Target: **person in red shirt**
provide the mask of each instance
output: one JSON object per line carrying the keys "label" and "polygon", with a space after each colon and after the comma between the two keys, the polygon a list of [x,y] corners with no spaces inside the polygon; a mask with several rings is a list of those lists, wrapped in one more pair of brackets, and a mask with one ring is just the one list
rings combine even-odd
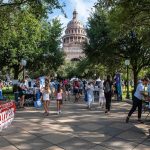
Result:
{"label": "person in red shirt", "polygon": [[78,102],[79,98],[79,84],[78,80],[75,80],[73,84],[73,90],[75,97],[75,101],[73,102]]}

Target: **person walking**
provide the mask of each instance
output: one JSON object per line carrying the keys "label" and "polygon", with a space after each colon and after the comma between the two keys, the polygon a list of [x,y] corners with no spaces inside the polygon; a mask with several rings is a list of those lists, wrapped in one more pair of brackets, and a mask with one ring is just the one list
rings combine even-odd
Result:
{"label": "person walking", "polygon": [[73,83],[73,92],[75,96],[75,98],[74,102],[78,102],[79,100],[79,85],[80,87],[78,80],[76,79]]}
{"label": "person walking", "polygon": [[86,89],[87,93],[87,108],[90,109],[91,109],[91,106],[94,101],[94,86],[92,81],[90,81],[87,85],[85,89]]}
{"label": "person walking", "polygon": [[112,89],[113,83],[110,78],[110,75],[108,75],[106,80],[104,82],[104,93],[106,101],[105,107],[106,107],[105,113],[109,113],[110,111],[111,103],[112,93]]}
{"label": "person walking", "polygon": [[63,101],[63,91],[61,87],[60,86],[59,84],[58,87],[56,94],[57,104],[57,114],[60,114],[61,113],[61,109]]}
{"label": "person walking", "polygon": [[144,86],[148,83],[148,79],[147,78],[143,78],[145,79],[139,80],[136,90],[134,94],[132,108],[130,110],[126,119],[126,123],[128,123],[131,116],[138,106],[138,121],[139,123],[143,123],[142,119],[141,121],[142,107],[142,101],[143,97],[142,93],[144,92]]}
{"label": "person walking", "polygon": [[102,107],[103,108],[106,102],[105,96],[104,93],[104,84],[103,86],[104,82],[105,81],[101,80],[99,86],[99,103],[100,107]]}
{"label": "person walking", "polygon": [[44,115],[48,116],[49,114],[48,107],[50,103],[50,88],[48,84],[46,85],[45,86],[42,93],[42,98],[44,105],[44,111],[45,109]]}

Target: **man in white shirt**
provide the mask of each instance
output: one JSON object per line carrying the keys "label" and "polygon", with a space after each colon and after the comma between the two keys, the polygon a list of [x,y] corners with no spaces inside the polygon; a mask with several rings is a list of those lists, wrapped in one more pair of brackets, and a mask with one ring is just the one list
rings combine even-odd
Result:
{"label": "man in white shirt", "polygon": [[140,81],[139,82],[137,86],[136,90],[134,94],[133,100],[133,104],[131,110],[130,110],[126,119],[126,123],[130,122],[129,121],[129,119],[133,113],[136,109],[138,106],[138,122],[143,123],[141,120],[142,108],[142,101],[143,97],[142,92],[144,92],[144,86],[147,85],[148,81],[148,80],[149,79],[145,78]]}

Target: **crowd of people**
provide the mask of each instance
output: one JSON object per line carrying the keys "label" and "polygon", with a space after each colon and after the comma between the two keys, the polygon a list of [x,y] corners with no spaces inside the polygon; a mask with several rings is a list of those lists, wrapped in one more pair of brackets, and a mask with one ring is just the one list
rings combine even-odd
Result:
{"label": "crowd of people", "polygon": [[[116,85],[116,81],[112,80],[110,75],[108,75],[106,79],[102,81],[99,77],[95,80],[89,79],[90,80],[84,79],[80,79],[76,78],[68,79],[50,79],[46,77],[44,78],[44,82],[41,86],[41,82],[39,78],[35,80],[34,79],[34,84],[32,85],[32,90],[33,100],[35,101],[34,105],[37,107],[41,107],[42,104],[44,108],[44,115],[48,116],[49,114],[49,107],[51,100],[56,99],[57,114],[60,114],[62,111],[62,107],[63,101],[68,101],[73,100],[74,103],[79,103],[77,102],[82,101],[86,104],[86,108],[90,110],[96,98],[97,101],[98,99],[98,103],[100,107],[104,110],[106,114],[109,114],[111,110],[111,106],[112,96],[117,93]],[[126,121],[127,124],[132,114],[136,109],[138,106],[138,121],[142,123],[141,119],[142,109],[143,92],[145,92],[145,88],[147,85],[147,91],[150,95],[150,82],[148,78],[143,78],[145,79],[139,80],[133,99],[133,105],[127,116]],[[28,78],[25,78],[25,80],[22,80],[18,86],[19,98],[20,96],[19,102],[20,108],[24,108],[25,98],[27,92],[30,88]],[[2,84],[0,81],[0,91],[2,91]]]}
{"label": "crowd of people", "polygon": [[[50,100],[55,99],[56,99],[57,111],[58,114],[60,114],[63,101],[69,101],[72,99],[74,103],[78,103],[78,102],[83,100],[86,104],[88,109],[91,109],[91,107],[96,97],[98,99],[99,103],[99,104],[102,108],[106,107],[106,109],[105,113],[109,113],[110,109],[112,93],[113,86],[113,82],[110,80],[110,76],[107,76],[107,80],[106,81],[102,80],[101,81],[99,77],[97,80],[90,80],[74,78],[70,80],[68,79],[62,79],[56,80],[58,79],[53,79],[51,80],[46,77],[45,76],[44,82],[41,86],[40,79],[35,80],[32,90],[32,94],[34,98],[34,102],[35,101],[39,103],[36,105],[43,103],[44,108],[45,112],[44,113],[45,115],[49,115],[49,111],[48,111],[50,103]],[[25,99],[28,89],[32,89],[29,86],[28,78],[24,79],[26,80],[22,80],[18,86],[19,98],[20,96],[19,102],[20,108],[24,108]],[[71,97],[72,97],[74,98],[70,98]]]}
{"label": "crowd of people", "polygon": [[[105,113],[109,113],[110,112],[112,96],[115,90],[114,91],[115,84],[111,79],[109,75],[108,75],[106,80],[105,81],[98,78],[95,80],[89,79],[91,80],[84,79],[72,78],[71,80],[67,79],[53,79],[51,80],[47,78],[45,78],[45,82],[42,86],[40,83],[40,79],[35,80],[35,82],[32,89],[33,89],[33,92],[34,100],[39,103],[35,103],[38,105],[42,103],[43,103],[44,108],[45,112],[44,113],[45,115],[49,115],[49,111],[48,111],[50,103],[50,100],[55,99],[56,99],[57,111],[58,115],[59,113],[60,115],[63,101],[70,101],[70,97],[72,97],[74,103],[78,103],[80,101],[84,101],[87,106],[88,109],[91,109],[92,105],[93,104],[95,99],[97,99],[101,108],[105,108]],[[19,102],[20,104],[20,108],[24,108],[25,96],[27,91],[29,87],[29,83],[26,81],[29,79],[26,79],[21,82],[18,87],[19,96],[20,98]]]}

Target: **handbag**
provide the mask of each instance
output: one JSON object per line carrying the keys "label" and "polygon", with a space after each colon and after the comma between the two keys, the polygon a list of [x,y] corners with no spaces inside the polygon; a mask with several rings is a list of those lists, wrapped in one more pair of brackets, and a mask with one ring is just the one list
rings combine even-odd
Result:
{"label": "handbag", "polygon": [[36,101],[34,101],[34,107],[38,108],[42,107],[42,103],[40,99]]}

